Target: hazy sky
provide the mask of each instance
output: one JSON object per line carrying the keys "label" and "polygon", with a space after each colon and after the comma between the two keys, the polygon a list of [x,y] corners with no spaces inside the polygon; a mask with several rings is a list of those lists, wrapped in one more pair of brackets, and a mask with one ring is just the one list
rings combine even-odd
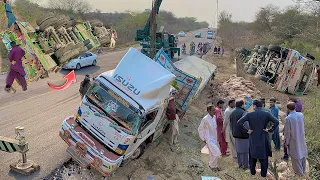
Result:
{"label": "hazy sky", "polygon": [[[197,20],[206,21],[211,24],[215,14],[216,8],[216,0],[163,0],[162,4],[160,9],[164,10],[168,10],[174,13],[177,17],[190,16],[196,17],[199,19]],[[271,3],[280,6],[282,9],[288,5],[292,5],[294,4],[292,0],[219,0],[219,11],[225,10],[232,13],[232,19],[236,21],[253,21],[255,13],[259,10],[259,8]],[[103,12],[113,12],[115,11],[122,12],[126,10],[137,11],[141,11],[145,9],[150,8],[152,0],[87,0],[92,4],[94,8],[99,9]],[[48,1],[46,0],[40,0],[42,5]]]}

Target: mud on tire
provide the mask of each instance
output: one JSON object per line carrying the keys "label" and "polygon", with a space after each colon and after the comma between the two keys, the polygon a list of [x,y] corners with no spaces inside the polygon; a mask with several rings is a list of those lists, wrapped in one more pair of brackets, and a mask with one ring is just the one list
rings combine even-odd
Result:
{"label": "mud on tire", "polygon": [[64,55],[67,51],[74,49],[75,45],[71,44],[69,44],[59,49],[54,53],[57,58],[59,58]]}

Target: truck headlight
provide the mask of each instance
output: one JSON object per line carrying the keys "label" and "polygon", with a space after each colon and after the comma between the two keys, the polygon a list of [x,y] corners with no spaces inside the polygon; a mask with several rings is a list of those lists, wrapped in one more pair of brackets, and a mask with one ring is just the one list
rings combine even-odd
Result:
{"label": "truck headlight", "polygon": [[124,155],[129,145],[125,145],[119,144],[115,151],[117,153],[121,155]]}

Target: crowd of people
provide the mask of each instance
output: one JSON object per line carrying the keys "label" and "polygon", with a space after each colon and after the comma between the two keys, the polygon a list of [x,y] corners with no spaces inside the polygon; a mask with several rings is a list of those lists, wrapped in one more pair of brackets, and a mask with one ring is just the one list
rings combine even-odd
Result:
{"label": "crowd of people", "polygon": [[[227,108],[223,111],[225,104],[224,100],[219,100],[215,105],[211,104],[207,106],[207,114],[202,120],[198,128],[199,138],[207,145],[209,152],[209,166],[212,171],[216,172],[222,170],[219,161],[220,157],[225,157],[230,156],[230,151],[233,158],[237,161],[238,167],[245,170],[250,169],[251,176],[257,174],[256,166],[258,160],[261,166],[261,177],[267,177],[269,161],[269,157],[272,157],[272,150],[271,141],[273,141],[275,151],[280,151],[281,147],[281,141],[283,142],[284,152],[283,160],[287,160],[291,157],[292,167],[297,176],[303,176],[306,171],[306,166],[307,148],[305,139],[304,118],[302,112],[302,106],[301,101],[295,98],[289,98],[286,107],[287,111],[283,131],[284,138],[281,140],[279,125],[279,108],[276,104],[277,100],[274,98],[269,99],[269,108],[266,108],[265,99],[253,100],[253,111],[249,112],[245,109],[245,100],[232,100],[228,101]],[[173,145],[178,142],[177,137],[179,134],[179,119],[174,104],[176,92],[173,90],[167,111],[167,118],[172,124],[172,134],[170,144]]]}
{"label": "crowd of people", "polygon": [[[203,118],[198,129],[200,139],[207,144],[209,151],[209,167],[214,171],[220,171],[218,160],[220,156],[225,157],[230,155],[227,149],[230,149],[232,157],[237,160],[238,167],[244,169],[250,169],[250,174],[255,176],[257,160],[261,165],[261,176],[266,178],[268,167],[268,158],[272,156],[271,140],[273,141],[275,150],[280,151],[281,142],[279,126],[279,108],[277,107],[275,98],[269,100],[270,108],[265,108],[265,99],[262,99],[253,101],[253,112],[247,112],[244,108],[245,102],[242,100],[229,100],[228,106],[224,112],[224,116],[222,116],[222,110],[224,106],[224,101],[219,100],[215,106],[210,104],[207,108],[208,114]],[[305,175],[306,167],[307,148],[305,140],[304,117],[301,112],[302,108],[301,102],[294,98],[290,98],[287,104],[287,114],[283,131],[284,137],[284,155],[283,160],[287,160],[291,157],[292,167],[296,175],[301,176]]]}
{"label": "crowd of people", "polygon": [[224,48],[223,47],[221,48],[220,46],[216,47],[215,45],[214,50],[214,54],[219,55],[222,57],[224,54]]}
{"label": "crowd of people", "polygon": [[[190,56],[196,54],[194,53],[201,54],[206,54],[209,50],[210,48],[209,43],[206,42],[206,43],[199,42],[197,46],[197,50],[196,47],[196,45],[194,41],[193,40],[190,44]],[[186,54],[186,46],[185,42],[182,46],[182,53],[185,54]]]}

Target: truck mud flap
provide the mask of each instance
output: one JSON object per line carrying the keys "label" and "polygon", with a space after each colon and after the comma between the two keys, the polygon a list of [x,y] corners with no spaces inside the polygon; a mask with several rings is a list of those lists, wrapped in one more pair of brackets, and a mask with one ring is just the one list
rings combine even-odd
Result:
{"label": "truck mud flap", "polygon": [[89,161],[84,158],[80,157],[77,152],[77,150],[73,147],[68,147],[66,150],[71,156],[73,160],[75,160],[80,166],[84,167],[88,167],[90,163]]}

